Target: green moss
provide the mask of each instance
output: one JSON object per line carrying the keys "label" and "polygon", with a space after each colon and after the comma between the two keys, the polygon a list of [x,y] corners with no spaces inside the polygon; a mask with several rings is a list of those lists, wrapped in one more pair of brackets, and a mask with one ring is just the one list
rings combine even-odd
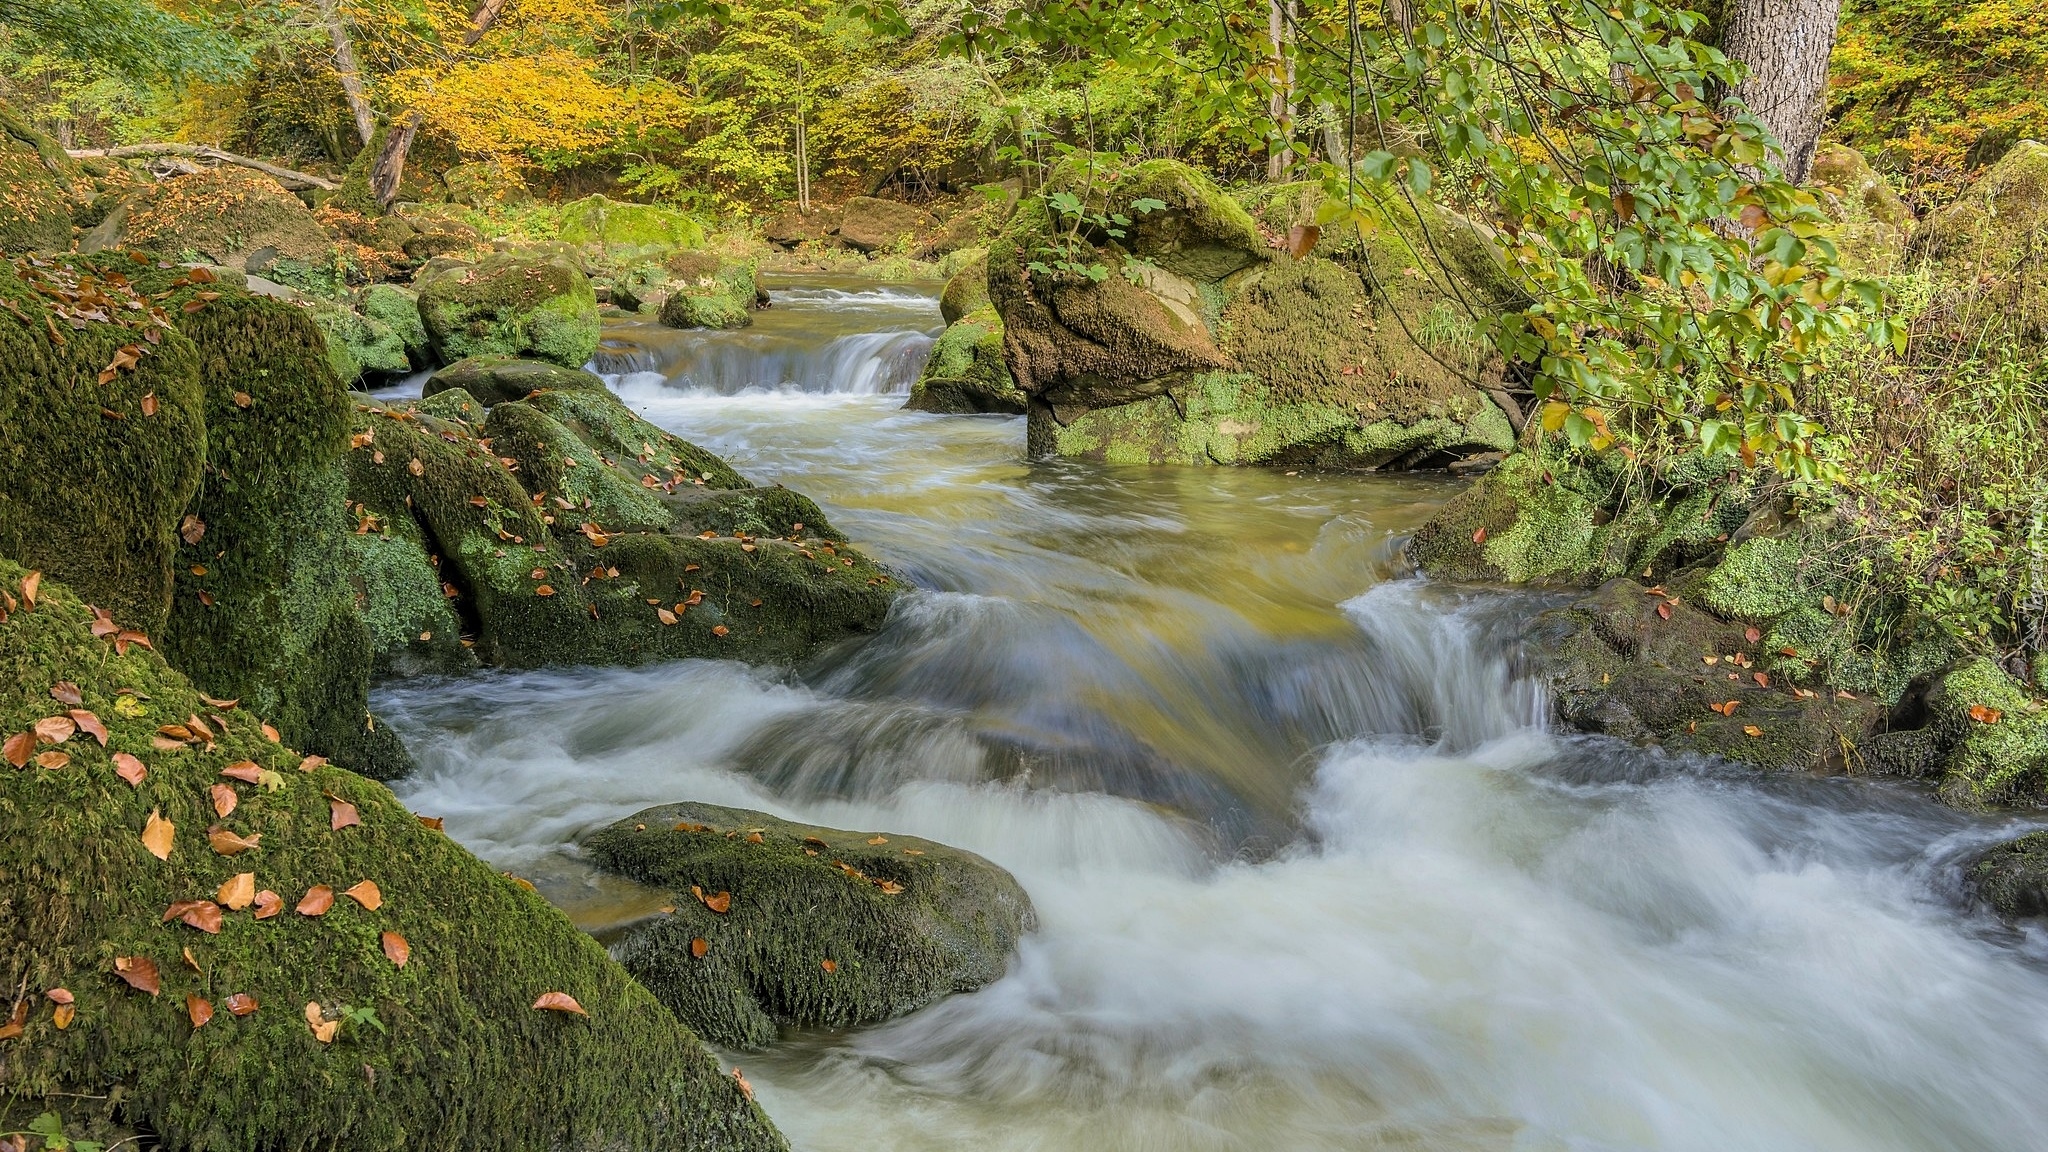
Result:
{"label": "green moss", "polygon": [[399,333],[383,322],[335,303],[320,301],[307,310],[326,339],[329,365],[338,379],[347,385],[366,375],[384,377],[402,375],[411,369],[404,340]]}
{"label": "green moss", "polygon": [[571,428],[613,467],[623,470],[636,485],[649,476],[665,482],[680,473],[685,481],[701,480],[704,487],[715,489],[752,488],[751,484],[723,459],[642,419],[608,390],[557,390],[527,399],[529,404]]}
{"label": "green moss", "polygon": [[736,329],[752,325],[757,293],[757,263],[750,261],[742,263],[722,264],[713,272],[696,276],[685,276],[671,282],[668,295],[660,310],[661,323],[672,328]]}
{"label": "green moss", "polygon": [[423,323],[436,356],[446,362],[491,353],[545,360],[571,368],[581,367],[595,351],[600,334],[595,295],[584,273],[565,259],[520,253],[501,253],[474,265],[451,263],[424,270],[415,282]]}
{"label": "green moss", "polygon": [[482,424],[487,414],[487,408],[462,387],[441,389],[423,397],[414,407],[421,414],[474,427]]}
{"label": "green moss", "polygon": [[[1127,164],[1118,158],[1082,155],[1063,161],[1047,176],[1047,191],[1068,191],[1084,197],[1094,211],[1122,213],[1134,220],[1120,246],[1175,274],[1196,281],[1218,282],[1256,262],[1268,248],[1249,213],[1202,172],[1180,161],[1163,159]],[[1134,213],[1131,205],[1146,199],[1162,201],[1167,207],[1147,213]]]}
{"label": "green moss", "polygon": [[1026,397],[1016,385],[1003,358],[1003,329],[1001,319],[992,307],[987,306],[984,291],[982,308],[952,322],[936,341],[905,406],[912,410],[945,413],[1024,413]]}
{"label": "green moss", "polygon": [[1425,572],[1442,579],[1496,581],[1518,583],[1544,581],[1581,582],[1617,574],[1599,571],[1606,551],[1600,528],[1605,515],[1598,504],[1554,481],[1550,466],[1534,454],[1518,453],[1508,456],[1500,466],[1451,501],[1410,539],[1408,554]]}
{"label": "green moss", "polygon": [[1954,734],[1957,740],[1945,763],[1940,790],[1945,801],[1969,808],[2018,801],[2037,802],[2048,795],[2048,704],[2032,699],[2023,687],[1986,658],[1979,657],[1965,662],[1945,674],[1938,692],[1930,696],[1931,724]]}
{"label": "green moss", "polygon": [[2048,265],[2039,256],[2048,239],[2048,144],[2029,140],[2018,143],[1984,173],[1950,206],[1929,216],[1912,241],[1914,251],[1934,258],[1939,275],[1961,288],[1972,305],[1970,317],[2034,340],[2048,339]]}
{"label": "green moss", "polygon": [[556,535],[576,535],[578,523],[597,523],[610,532],[665,531],[673,526],[674,516],[655,491],[627,478],[622,472],[606,466],[598,453],[567,427],[536,408],[516,401],[492,406],[483,430],[498,455],[516,460],[522,484],[528,491],[557,501]]}
{"label": "green moss", "polygon": [[362,296],[361,313],[365,318],[382,324],[397,336],[410,367],[423,368],[429,365],[431,352],[427,335],[420,315],[417,296],[411,290],[388,284],[378,284],[366,289]]}
{"label": "green moss", "polygon": [[431,559],[418,536],[418,528],[409,517],[377,526],[388,530],[367,531],[345,537],[350,569],[354,575],[360,616],[369,634],[374,673],[381,677],[455,672],[474,668],[477,660],[461,642],[463,629],[435,577]]}
{"label": "green moss", "polygon": [[947,281],[940,297],[942,318],[950,325],[969,315],[991,307],[987,286],[988,276],[987,251],[978,249],[955,254],[963,258],[960,267]]}
{"label": "green moss", "polygon": [[516,205],[531,202],[532,194],[519,170],[510,163],[502,160],[460,163],[442,172],[442,180],[452,201],[473,208]]}
{"label": "green moss", "polygon": [[[645,810],[590,837],[586,850],[602,867],[675,893],[675,912],[632,928],[617,949],[629,971],[701,1034],[729,1047],[759,1048],[775,1039],[777,1022],[843,1027],[889,1019],[955,991],[970,991],[1000,978],[1019,937],[1036,925],[1029,898],[1007,873],[977,856],[928,841],[797,825],[755,812],[697,804],[678,804]],[[693,891],[730,896],[726,913],[713,912]],[[702,957],[692,955],[696,938],[707,944]]]}
{"label": "green moss", "polygon": [[597,194],[562,206],[559,238],[568,244],[597,246],[614,259],[631,260],[664,255],[679,249],[701,248],[705,242],[704,227],[686,215],[653,205],[617,202]]}
{"label": "green moss", "polygon": [[35,129],[5,106],[0,104],[0,253],[17,254],[32,251],[62,251],[71,247],[73,223],[69,177],[77,167],[54,141]]}
{"label": "green moss", "polygon": [[430,397],[449,389],[460,389],[486,407],[524,398],[536,391],[574,390],[606,392],[604,381],[589,372],[542,361],[530,360],[495,353],[469,357],[441,369],[423,384],[423,395]]}
{"label": "green moss", "polygon": [[[415,819],[385,788],[332,766],[299,772],[300,755],[265,738],[253,713],[213,709],[153,652],[137,647],[121,655],[86,630],[90,613],[60,586],[46,583],[37,610],[13,612],[0,628],[0,730],[16,732],[61,709],[49,687],[70,680],[110,732],[106,749],[80,735],[62,746],[68,765],[0,773],[0,832],[14,846],[0,898],[0,960],[32,990],[66,987],[76,999],[76,1020],[58,1031],[46,1000],[35,996],[23,1038],[0,1049],[0,1074],[19,1096],[121,1091],[121,1120],[150,1130],[166,1149],[208,1152],[277,1147],[581,1149],[644,1147],[769,1150],[784,1146],[766,1119],[676,1019],[558,911]],[[213,935],[161,916],[174,901],[214,899],[224,883],[242,871],[283,900],[283,914],[259,921],[250,910],[227,910]],[[232,815],[219,818],[208,796],[223,766],[244,759],[279,773],[276,788],[242,785]],[[323,917],[298,916],[291,908],[315,884],[339,891],[369,879],[383,896],[374,910],[341,895]],[[159,725],[201,715],[216,737],[205,746],[165,752],[152,744]],[[373,1012],[378,1023],[345,1022],[330,1044],[316,1040],[302,1010],[309,1003],[328,1016],[346,1007]],[[149,995],[114,977],[115,957],[147,957],[159,971],[161,994]],[[177,827],[167,860],[156,860],[139,837],[153,811]],[[218,824],[261,845],[231,858],[208,849],[204,829]],[[140,756],[149,774],[137,788],[118,779],[108,757],[116,751]],[[532,1002],[550,990],[575,996],[588,1015],[535,1011]],[[410,946],[403,968],[386,959],[379,934],[397,932]],[[332,831],[330,797],[354,805],[360,824]],[[208,1000],[215,1015],[197,1030],[188,1017],[188,996]],[[259,1007],[246,1017],[229,1012],[228,996],[250,995]],[[0,560],[0,586],[17,587],[23,570]]]}
{"label": "green moss", "polygon": [[176,260],[197,256],[213,263],[267,273],[302,287],[307,286],[267,268],[268,261],[285,260],[310,268],[331,262],[334,244],[304,204],[267,176],[231,165],[184,175],[147,187],[128,215],[123,243]]}
{"label": "green moss", "polygon": [[1980,897],[2007,918],[2048,915],[2048,832],[2035,832],[1994,848],[1971,867],[1969,876]]}

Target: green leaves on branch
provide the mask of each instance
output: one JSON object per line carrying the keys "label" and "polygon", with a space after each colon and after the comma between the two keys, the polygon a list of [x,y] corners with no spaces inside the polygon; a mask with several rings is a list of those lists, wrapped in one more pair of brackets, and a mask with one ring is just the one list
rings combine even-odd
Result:
{"label": "green leaves on branch", "polygon": [[223,82],[231,80],[249,66],[248,54],[231,36],[216,28],[181,19],[150,0],[0,0],[0,23],[25,32],[62,54],[92,62],[136,80],[201,80]]}

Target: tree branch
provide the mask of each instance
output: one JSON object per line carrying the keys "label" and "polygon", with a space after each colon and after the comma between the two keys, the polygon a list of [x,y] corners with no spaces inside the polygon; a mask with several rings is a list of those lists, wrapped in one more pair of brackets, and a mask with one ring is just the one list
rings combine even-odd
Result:
{"label": "tree branch", "polygon": [[157,156],[176,156],[246,167],[270,176],[288,189],[314,188],[329,191],[337,190],[339,185],[322,177],[293,170],[208,146],[170,143],[123,146],[105,149],[67,150],[70,156],[77,159],[121,159]]}

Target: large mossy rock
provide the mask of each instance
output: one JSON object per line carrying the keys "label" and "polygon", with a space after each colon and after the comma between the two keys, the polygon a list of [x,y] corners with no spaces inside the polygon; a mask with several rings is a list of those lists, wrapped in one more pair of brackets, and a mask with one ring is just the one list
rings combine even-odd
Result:
{"label": "large mossy rock", "polygon": [[[682,1147],[770,1152],[784,1146],[768,1120],[678,1020],[554,908],[415,818],[382,786],[333,766],[320,766],[264,734],[262,715],[210,703],[154,652],[92,635],[93,612],[58,582],[44,580],[30,608],[21,567],[0,559],[0,587],[14,607],[0,614],[0,730],[12,736],[76,707],[105,726],[105,746],[84,732],[41,746],[26,768],[0,768],[0,840],[11,846],[0,891],[0,961],[19,983],[26,1012],[21,1034],[0,1047],[0,1076],[14,1096],[63,1104],[80,1096],[117,1099],[120,1118],[176,1152],[308,1147],[570,1149]],[[536,1010],[536,999],[555,991],[575,998],[584,1014]],[[333,894],[332,907],[317,917],[293,909],[321,886]],[[147,773],[132,785],[117,774],[116,755],[139,762]],[[157,818],[170,824],[159,856],[144,833]],[[251,842],[230,854],[208,829]],[[54,989],[64,989],[68,1026],[59,1026]],[[192,739],[162,737],[161,725],[179,725]]]}
{"label": "large mossy rock", "polygon": [[673,893],[676,911],[631,927],[615,950],[628,970],[708,1041],[746,1050],[771,1044],[781,1024],[846,1027],[889,1019],[952,993],[976,990],[1000,978],[1021,935],[1036,927],[1029,897],[1006,871],[971,853],[917,838],[803,826],[757,812],[699,804],[676,804],[644,810],[595,834],[584,845],[590,858],[609,871]]}
{"label": "large mossy rock", "polygon": [[579,390],[603,392],[607,389],[600,378],[580,368],[567,368],[557,364],[496,354],[487,354],[464,359],[435,372],[422,386],[423,397],[430,397],[455,389],[461,389],[484,407],[525,398],[534,391]]}
{"label": "large mossy rock", "polygon": [[[1299,260],[1268,245],[1266,236],[1313,217],[1318,193],[1309,185],[1283,186],[1259,203],[1260,219],[1197,172],[1172,160],[1126,166],[1099,159],[1094,173],[1071,161],[1050,176],[1047,188],[1086,197],[1091,213],[1127,215],[1123,238],[1082,230],[1106,276],[1044,272],[1065,230],[1041,197],[1024,203],[989,252],[988,293],[1003,322],[1006,359],[1018,386],[1029,398],[1031,452],[1130,463],[1310,464],[1331,467],[1409,466],[1511,447],[1514,426],[1489,396],[1470,382],[1487,372],[1492,354],[1477,336],[1478,318],[1517,303],[1500,275],[1484,230],[1442,210],[1390,202],[1374,240],[1325,241]],[[1415,253],[1443,252],[1441,262]]]}
{"label": "large mossy rock", "polygon": [[121,244],[175,260],[198,260],[262,274],[297,287],[311,287],[319,267],[330,261],[334,242],[305,205],[269,177],[239,167],[225,166],[174,178],[148,187],[127,212]]}
{"label": "large mossy rock", "polygon": [[969,314],[992,307],[988,292],[988,262],[986,249],[960,253],[963,262],[959,269],[947,280],[940,297],[940,309],[942,318],[949,326]]}
{"label": "large mossy rock", "polygon": [[907,251],[919,237],[936,227],[937,221],[922,208],[901,202],[863,196],[850,199],[840,211],[837,234],[843,242],[863,252],[890,251]]}
{"label": "large mossy rock", "polygon": [[992,307],[984,306],[952,322],[937,339],[904,408],[911,410],[951,414],[993,413],[1022,414],[1026,411],[1026,396],[1016,385],[1003,358],[1003,328],[1001,318]]}
{"label": "large mossy rock", "polygon": [[347,386],[365,378],[380,379],[406,374],[411,367],[404,338],[388,324],[340,304],[322,300],[310,303],[307,311],[326,339],[329,364],[336,377]]}
{"label": "large mossy rock", "polygon": [[1864,275],[1887,275],[1900,270],[1915,222],[1914,213],[1892,187],[1873,170],[1860,152],[1839,144],[1829,143],[1816,150],[1807,183],[1821,194],[1822,205],[1838,226],[1835,238],[1845,269]]}
{"label": "large mossy rock", "polygon": [[377,284],[366,289],[361,297],[360,312],[364,318],[383,325],[398,337],[410,368],[419,369],[430,366],[432,353],[430,344],[419,310],[417,294],[409,289],[389,284]]}
{"label": "large mossy rock", "polygon": [[38,251],[62,251],[71,247],[73,231],[73,199],[82,182],[76,164],[54,140],[35,129],[5,105],[0,105],[0,253],[15,254]]}
{"label": "large mossy rock", "polygon": [[659,309],[660,322],[667,327],[682,329],[735,329],[750,326],[760,295],[756,262],[717,262],[703,256],[672,261],[664,288],[667,294]]}
{"label": "large mossy rock", "polygon": [[1998,846],[1980,858],[1970,869],[1968,877],[1979,898],[2009,919],[2048,916],[2048,832],[2036,832]]}
{"label": "large mossy rock", "polygon": [[504,160],[491,160],[458,164],[443,171],[442,180],[452,202],[472,208],[502,207],[530,203],[534,197],[518,167]]}
{"label": "large mossy rock", "polygon": [[545,360],[571,368],[581,367],[596,352],[600,326],[595,296],[587,276],[573,262],[560,256],[521,252],[496,253],[474,265],[456,261],[438,261],[424,269],[415,282],[423,324],[436,357],[445,362],[491,353]]}
{"label": "large mossy rock", "polygon": [[[51,573],[152,641],[211,696],[240,699],[274,717],[286,739],[366,773],[391,776],[410,766],[402,746],[366,712],[370,656],[340,544],[345,531],[341,462],[349,425],[346,394],[328,366],[326,343],[303,309],[189,272],[116,257],[0,271],[0,295],[12,302],[0,330],[0,552]],[[61,347],[48,336],[50,297],[28,290],[27,274],[62,292],[99,291],[110,298],[103,318],[72,329]],[[98,374],[127,344],[151,350],[102,385]],[[147,341],[148,311],[126,306],[146,299],[177,326]]]}
{"label": "large mossy rock", "polygon": [[1986,658],[1975,656],[1943,672],[1926,696],[1925,727],[1947,751],[1940,764],[1940,790],[1944,801],[1963,808],[1983,808],[2004,804],[2039,805],[2048,799],[2048,704],[2032,698],[2023,686]]}
{"label": "large mossy rock", "polygon": [[384,668],[439,667],[461,660],[436,599],[458,620],[467,653],[486,664],[519,667],[705,657],[791,663],[824,644],[878,629],[903,584],[844,542],[809,499],[783,488],[755,488],[717,457],[645,422],[607,391],[580,387],[537,391],[487,406],[464,390],[446,390],[414,406],[359,401],[348,460],[350,503],[387,565],[377,586],[366,589],[370,618],[395,622],[381,634],[376,657]]}
{"label": "large mossy rock", "polygon": [[564,243],[595,249],[614,261],[628,261],[663,257],[678,250],[701,248],[706,241],[703,226],[686,214],[653,205],[613,201],[598,194],[562,206],[559,237]]}
{"label": "large mossy rock", "polygon": [[1972,290],[1977,302],[1976,315],[2030,340],[2048,340],[2048,262],[2041,254],[2048,241],[2048,144],[2024,139],[1974,181],[1954,203],[1928,217],[1912,240],[1912,251],[1931,258],[1943,279]]}

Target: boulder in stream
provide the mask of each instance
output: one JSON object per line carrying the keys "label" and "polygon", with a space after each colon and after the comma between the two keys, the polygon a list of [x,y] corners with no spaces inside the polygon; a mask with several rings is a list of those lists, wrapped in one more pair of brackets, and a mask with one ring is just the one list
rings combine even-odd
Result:
{"label": "boulder in stream", "polygon": [[485,407],[523,399],[535,391],[570,390],[605,391],[604,381],[582,368],[569,368],[556,364],[493,353],[469,357],[436,371],[422,386],[423,396],[428,397],[453,389],[461,389]]}
{"label": "boulder in stream", "polygon": [[1970,868],[1968,878],[1978,897],[2008,919],[2048,916],[2048,832],[2035,832],[1998,846],[1983,855]]}
{"label": "boulder in stream", "polygon": [[[0,724],[10,760],[0,779],[0,963],[19,983],[18,1034],[0,1046],[0,1069],[13,1099],[42,1100],[70,1115],[80,1097],[111,1100],[121,1123],[148,1131],[165,1150],[339,1147],[376,1151],[418,1148],[568,1149],[687,1147],[728,1152],[777,1152],[786,1146],[766,1117],[687,1029],[563,914],[414,816],[383,786],[298,752],[264,732],[265,715],[207,698],[149,647],[96,632],[97,613],[55,579],[30,589],[27,569],[0,558]],[[570,1010],[545,1010],[548,996],[572,997]]]}
{"label": "boulder in stream", "polygon": [[1026,396],[1016,385],[1003,358],[1004,331],[1001,318],[992,307],[985,306],[951,323],[936,340],[907,401],[905,409],[948,414],[994,413],[1023,414],[1026,410]]}
{"label": "boulder in stream", "polygon": [[663,257],[678,250],[701,248],[706,240],[703,226],[686,214],[656,205],[614,201],[600,195],[593,195],[562,206],[559,238],[566,243],[593,250],[612,260],[625,261]]}
{"label": "boulder in stream", "polygon": [[751,326],[755,309],[764,299],[758,283],[758,267],[755,261],[723,262],[707,255],[691,254],[671,260],[665,298],[658,311],[661,324],[680,329],[734,329]]}
{"label": "boulder in stream", "polygon": [[675,911],[629,928],[614,949],[623,965],[700,1035],[727,1048],[753,1049],[771,1044],[781,1024],[845,1027],[889,1019],[952,993],[976,990],[1002,977],[1020,936],[1036,927],[1029,897],[1005,870],[969,852],[916,838],[800,825],[757,812],[700,804],[675,804],[642,811],[591,836],[584,846],[591,859],[609,871],[673,893]]}
{"label": "boulder in stream", "polygon": [[579,369],[597,349],[600,324],[594,292],[582,269],[564,255],[514,251],[494,254],[475,264],[440,258],[422,269],[415,282],[423,325],[436,357],[447,363],[475,355],[493,353],[544,360]]}

